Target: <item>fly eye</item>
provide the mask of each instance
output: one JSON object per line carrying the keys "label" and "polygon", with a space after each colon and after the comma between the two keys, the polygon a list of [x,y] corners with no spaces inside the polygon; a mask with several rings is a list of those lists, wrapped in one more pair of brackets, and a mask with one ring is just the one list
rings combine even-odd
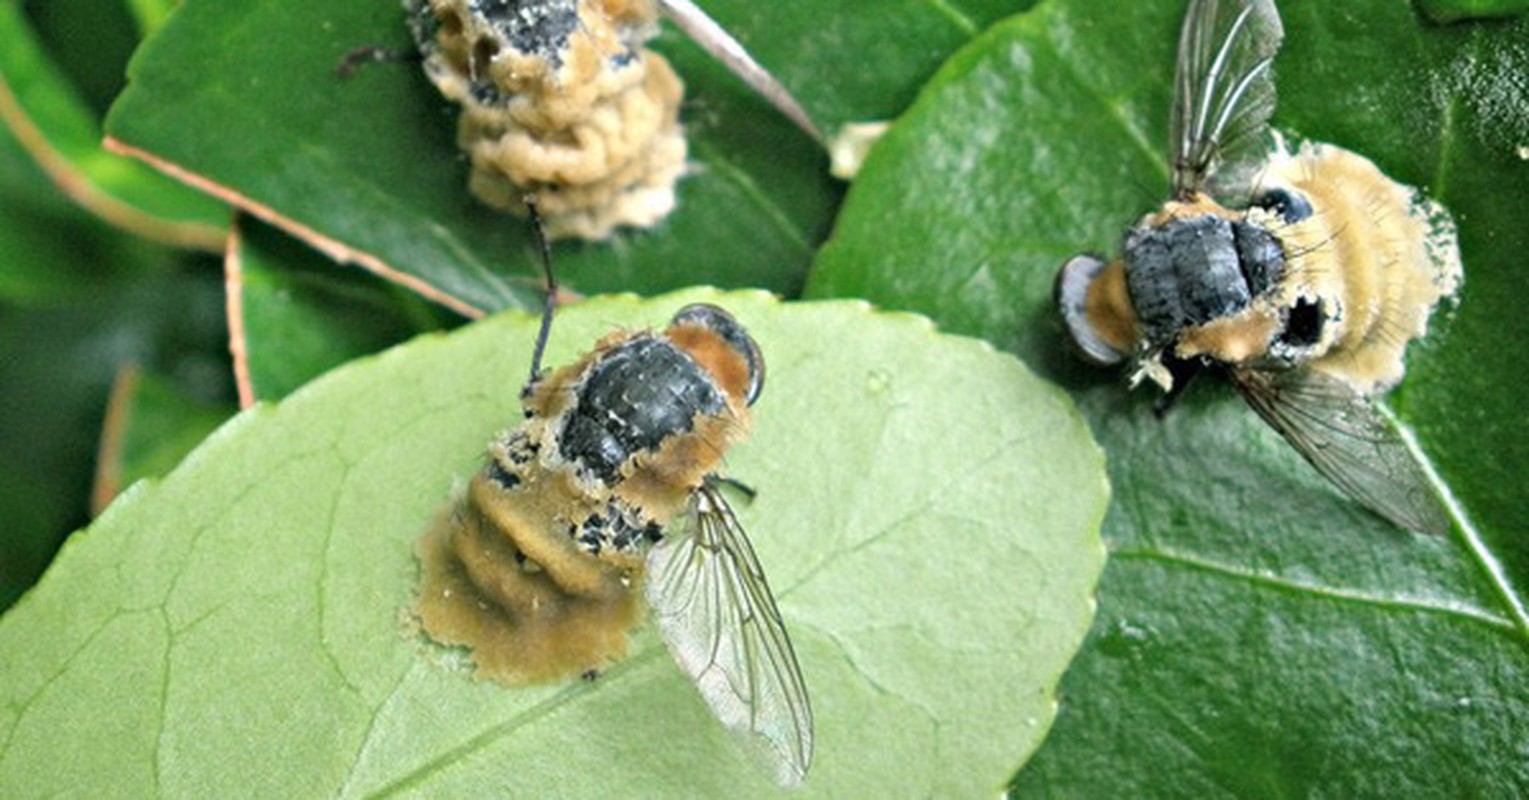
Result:
{"label": "fly eye", "polygon": [[713,304],[699,303],[687,306],[678,311],[672,320],[671,325],[689,324],[699,326],[715,333],[743,358],[748,368],[749,380],[745,400],[751,406],[760,394],[764,380],[765,368],[762,356],[756,344],[743,327],[729,312]]}
{"label": "fly eye", "polygon": [[1286,223],[1295,223],[1307,219],[1314,213],[1309,200],[1301,193],[1278,188],[1266,191],[1253,200],[1253,205],[1267,210],[1277,215]]}
{"label": "fly eye", "polygon": [[1088,310],[1087,301],[1090,287],[1107,266],[1107,261],[1086,253],[1069,259],[1059,272],[1054,291],[1057,304],[1071,339],[1085,357],[1099,365],[1118,364],[1126,355],[1101,336]]}

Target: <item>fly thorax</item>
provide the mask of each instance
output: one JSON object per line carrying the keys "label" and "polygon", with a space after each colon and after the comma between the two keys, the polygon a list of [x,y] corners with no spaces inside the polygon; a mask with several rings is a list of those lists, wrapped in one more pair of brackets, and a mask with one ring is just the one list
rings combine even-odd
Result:
{"label": "fly thorax", "polygon": [[631,459],[657,450],[667,439],[693,430],[697,419],[723,415],[728,407],[722,392],[704,370],[667,339],[641,333],[610,350],[590,366],[583,380],[574,389],[576,400],[563,416],[558,438],[561,457],[575,465],[581,474],[610,486],[622,480],[622,467]]}
{"label": "fly thorax", "polygon": [[1149,347],[1160,348],[1171,344],[1184,329],[1237,313],[1248,306],[1252,296],[1240,266],[1238,244],[1232,221],[1218,216],[1199,216],[1172,220],[1161,226],[1139,226],[1128,232],[1124,246],[1128,289]]}
{"label": "fly thorax", "polygon": [[[590,102],[602,95],[609,95],[618,88],[613,80],[630,82],[641,75],[626,77],[621,74],[638,60],[641,44],[652,35],[652,20],[613,20],[598,4],[573,0],[410,0],[415,36],[427,58],[427,69],[449,99],[480,107],[516,105],[521,113],[549,103],[565,105],[561,114],[549,107],[538,110],[553,115],[542,122],[543,127],[564,127],[574,119],[588,117]],[[582,107],[565,103],[574,96],[582,96]]]}
{"label": "fly thorax", "polygon": [[470,11],[469,17],[483,27],[493,31],[505,45],[520,53],[542,57],[558,66],[561,62],[570,37],[579,26],[578,0],[468,0],[465,4]]}

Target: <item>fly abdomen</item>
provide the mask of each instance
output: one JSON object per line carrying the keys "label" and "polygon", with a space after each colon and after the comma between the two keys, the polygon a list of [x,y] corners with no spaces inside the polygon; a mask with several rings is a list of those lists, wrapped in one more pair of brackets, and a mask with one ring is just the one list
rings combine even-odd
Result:
{"label": "fly abdomen", "polygon": [[623,343],[594,364],[576,390],[578,400],[568,412],[560,439],[560,454],[608,484],[617,483],[620,466],[633,456],[658,447],[667,437],[692,430],[696,414],[719,415],[725,411],[727,403],[712,377],[685,353],[666,340],[650,335],[639,335]]}
{"label": "fly abdomen", "polygon": [[1184,328],[1200,325],[1246,308],[1252,296],[1239,259],[1239,242],[1230,220],[1210,215],[1174,220],[1160,227],[1142,226],[1132,229],[1126,237],[1125,253],[1128,290],[1149,344],[1161,346],[1173,341]]}
{"label": "fly abdomen", "polygon": [[684,86],[663,58],[642,45],[658,32],[656,0],[405,0],[426,73],[446,98],[462,105],[457,140],[470,160],[469,190],[487,204],[518,213],[531,195],[551,237],[607,238],[619,226],[649,227],[674,208],[674,184],[685,171],[687,147],[678,116]]}

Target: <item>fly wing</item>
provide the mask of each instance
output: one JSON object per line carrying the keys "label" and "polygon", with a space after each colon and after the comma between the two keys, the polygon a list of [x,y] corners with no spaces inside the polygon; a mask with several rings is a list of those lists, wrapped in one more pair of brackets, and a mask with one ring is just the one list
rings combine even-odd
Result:
{"label": "fly wing", "polygon": [[1396,525],[1418,532],[1443,535],[1450,529],[1450,519],[1420,466],[1396,430],[1367,399],[1337,379],[1309,369],[1275,373],[1245,370],[1234,372],[1234,381],[1249,404],[1324,476],[1352,498]]}
{"label": "fly wing", "polygon": [[1203,189],[1215,173],[1218,194],[1244,194],[1268,153],[1267,125],[1276,103],[1271,66],[1284,34],[1273,0],[1190,0],[1180,37],[1175,76],[1171,136],[1174,195],[1178,200]]}
{"label": "fly wing", "polygon": [[694,492],[689,507],[648,554],[647,596],[665,642],[715,714],[728,727],[741,733],[752,749],[764,756],[779,783],[792,787],[803,781],[812,756],[813,740],[812,714],[800,669],[779,612],[750,543],[725,499],[714,487],[705,484]]}

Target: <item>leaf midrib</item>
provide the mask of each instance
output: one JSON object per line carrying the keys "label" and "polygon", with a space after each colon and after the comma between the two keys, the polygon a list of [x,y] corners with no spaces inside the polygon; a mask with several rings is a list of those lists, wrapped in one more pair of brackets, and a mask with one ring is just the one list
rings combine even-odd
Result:
{"label": "leaf midrib", "polygon": [[[586,681],[572,685],[560,692],[514,714],[508,718],[483,730],[455,746],[441,752],[415,767],[411,768],[379,787],[365,792],[366,796],[375,798],[396,796],[416,787],[471,755],[485,749],[595,689],[599,685],[606,685],[616,681],[654,659],[658,653],[668,654],[663,647],[651,647],[632,655],[602,673],[598,683]],[[386,700],[372,714],[381,714]],[[364,751],[367,743],[357,750],[357,759]]]}
{"label": "leaf midrib", "polygon": [[1522,643],[1529,644],[1529,612],[1499,562],[1494,558],[1483,537],[1456,496],[1419,443],[1413,430],[1399,419],[1393,410],[1384,404],[1378,404],[1379,411],[1393,426],[1416,462],[1420,465],[1438,497],[1443,501],[1448,515],[1454,523],[1453,529],[1504,605],[1512,619],[1511,624]]}
{"label": "leaf midrib", "polygon": [[1269,572],[1201,557],[1161,547],[1114,549],[1110,558],[1115,561],[1154,563],[1192,571],[1302,597],[1381,609],[1433,614],[1481,625],[1503,634],[1512,634],[1519,629],[1514,621],[1465,604],[1443,602],[1420,596],[1393,596],[1286,578]]}

